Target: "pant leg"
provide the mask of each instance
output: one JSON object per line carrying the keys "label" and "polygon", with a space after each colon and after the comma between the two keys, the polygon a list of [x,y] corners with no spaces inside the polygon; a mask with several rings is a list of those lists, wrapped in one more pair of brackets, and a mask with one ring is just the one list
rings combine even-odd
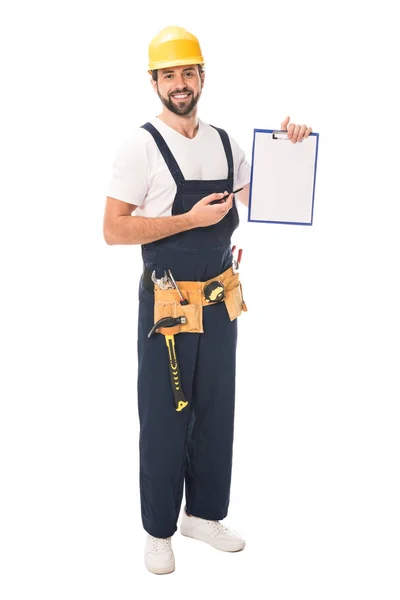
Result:
{"label": "pant leg", "polygon": [[211,520],[222,520],[227,514],[230,495],[234,426],[235,384],[235,376],[237,333],[237,320],[230,321],[224,303],[204,308],[204,332],[200,338],[193,392],[193,414],[189,423],[187,457],[185,477],[186,489],[186,506],[189,514]]}
{"label": "pant leg", "polygon": [[148,533],[157,537],[170,537],[176,530],[176,525],[181,505],[183,490],[187,428],[192,402],[192,390],[199,334],[182,333],[175,336],[176,352],[180,366],[182,387],[189,406],[177,413],[170,379],[168,353],[164,335],[156,333],[149,339],[147,335],[154,322],[154,297],[140,284],[139,296],[138,351],[138,403],[140,427],[139,447],[140,451],[140,489],[142,520],[144,528]]}

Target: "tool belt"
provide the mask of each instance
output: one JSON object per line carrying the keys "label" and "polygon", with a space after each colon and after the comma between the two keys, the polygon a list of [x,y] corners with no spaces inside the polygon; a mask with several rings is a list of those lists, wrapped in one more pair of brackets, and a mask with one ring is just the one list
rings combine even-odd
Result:
{"label": "tool belt", "polygon": [[[161,290],[153,283],[150,272],[146,269],[143,274],[143,283],[150,293],[154,293],[154,324],[163,318],[170,317],[186,317],[186,323],[167,328],[159,327],[157,333],[173,335],[184,332],[197,333],[203,333],[203,307],[207,307],[217,303],[224,302],[231,322],[243,312],[248,310],[243,298],[242,286],[239,280],[239,273],[233,273],[231,267],[216,277],[203,282],[193,281],[176,281],[183,297],[187,299],[188,304],[184,305],[180,304],[180,298],[177,289]],[[223,285],[223,299],[218,301],[218,294],[220,290],[218,283]],[[211,298],[207,298],[205,292],[211,288]]]}
{"label": "tool belt", "polygon": [[150,293],[154,293],[154,326],[147,336],[150,337],[154,333],[164,334],[168,350],[171,382],[174,395],[175,410],[179,412],[188,405],[182,389],[178,359],[176,355],[174,336],[179,333],[204,333],[203,324],[203,307],[207,307],[224,302],[231,322],[248,309],[244,301],[239,275],[231,267],[219,275],[204,282],[192,281],[175,281],[179,291],[175,288],[171,289],[162,289],[153,281],[150,271],[145,269],[143,275],[143,284]]}

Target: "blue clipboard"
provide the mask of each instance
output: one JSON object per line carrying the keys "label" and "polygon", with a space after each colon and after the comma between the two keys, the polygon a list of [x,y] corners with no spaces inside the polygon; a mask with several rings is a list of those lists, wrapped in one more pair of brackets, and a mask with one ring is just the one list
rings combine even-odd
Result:
{"label": "blue clipboard", "polygon": [[319,137],[319,133],[311,133],[308,138],[294,144],[287,137],[287,131],[275,130],[254,129],[248,214],[248,221],[298,225],[313,225],[314,204]]}

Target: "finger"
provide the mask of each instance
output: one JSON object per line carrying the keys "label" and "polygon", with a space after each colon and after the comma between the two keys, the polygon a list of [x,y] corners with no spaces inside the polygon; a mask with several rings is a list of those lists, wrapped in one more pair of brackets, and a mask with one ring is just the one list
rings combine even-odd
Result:
{"label": "finger", "polygon": [[295,125],[295,127],[293,131],[292,138],[292,143],[296,143],[298,138],[299,133],[301,126],[299,125]]}
{"label": "finger", "polygon": [[311,127],[307,128],[307,129],[304,137],[307,138],[312,132],[312,128]]}
{"label": "finger", "polygon": [[291,139],[294,131],[295,126],[296,125],[292,123],[292,124],[289,125],[288,130],[288,139]]}
{"label": "finger", "polygon": [[290,116],[288,116],[281,124],[281,130],[287,130],[288,123],[290,122]]}
{"label": "finger", "polygon": [[[224,194],[224,193],[215,193],[208,196],[207,196],[202,199],[204,203],[205,204],[209,204],[214,201],[216,200],[220,200],[223,198]],[[227,192],[225,192],[225,193],[226,196]]]}
{"label": "finger", "polygon": [[296,143],[299,136],[300,131],[301,127],[301,125],[296,125],[296,128],[295,126],[292,138],[292,142],[295,144]]}
{"label": "finger", "polygon": [[234,195],[232,193],[227,200],[226,203],[225,208],[227,209],[227,213],[233,206]]}
{"label": "finger", "polygon": [[233,195],[226,192],[225,192],[223,196],[224,203],[228,202],[230,197]]}
{"label": "finger", "polygon": [[221,210],[221,213],[224,217],[231,209],[233,205],[233,195],[231,194],[227,200],[219,205],[217,206],[219,206]]}
{"label": "finger", "polygon": [[301,142],[304,137],[307,130],[307,126],[306,125],[302,125],[299,132],[298,137],[298,142]]}

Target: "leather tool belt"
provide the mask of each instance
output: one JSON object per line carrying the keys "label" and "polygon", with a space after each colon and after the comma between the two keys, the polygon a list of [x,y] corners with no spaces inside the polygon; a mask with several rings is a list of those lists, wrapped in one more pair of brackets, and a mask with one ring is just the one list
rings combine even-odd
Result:
{"label": "leather tool belt", "polygon": [[[204,282],[192,281],[176,281],[182,296],[189,302],[183,305],[179,303],[181,299],[176,289],[161,289],[152,281],[150,272],[145,270],[143,276],[143,283],[150,293],[154,293],[154,324],[165,317],[186,317],[186,323],[166,328],[160,327],[157,332],[166,335],[173,335],[184,332],[197,333],[203,333],[203,308],[220,302],[224,302],[231,322],[243,312],[248,310],[243,298],[242,286],[239,280],[239,273],[233,273],[231,266],[226,271],[215,277]],[[217,299],[221,294],[221,287],[223,291],[223,299]]]}

